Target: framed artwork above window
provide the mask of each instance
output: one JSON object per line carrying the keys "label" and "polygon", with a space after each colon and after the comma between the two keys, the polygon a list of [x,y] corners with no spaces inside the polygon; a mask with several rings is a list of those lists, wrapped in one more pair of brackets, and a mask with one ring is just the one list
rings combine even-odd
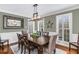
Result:
{"label": "framed artwork above window", "polygon": [[3,15],[3,28],[6,29],[15,29],[24,28],[24,19],[22,18],[15,17],[11,16]]}

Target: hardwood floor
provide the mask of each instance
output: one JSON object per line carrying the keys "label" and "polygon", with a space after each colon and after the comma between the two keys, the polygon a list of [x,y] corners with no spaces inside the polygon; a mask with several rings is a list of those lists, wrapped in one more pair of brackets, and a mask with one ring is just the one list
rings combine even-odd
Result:
{"label": "hardwood floor", "polygon": [[11,49],[10,47],[8,50],[6,45],[4,48],[4,50],[0,49],[0,54],[13,54],[12,50]]}
{"label": "hardwood floor", "polygon": [[77,54],[77,50],[75,49],[71,49],[70,52],[68,47],[65,47],[60,45],[56,45],[56,49],[57,48],[61,49],[65,51],[65,54]]}
{"label": "hardwood floor", "polygon": [[[56,45],[56,49],[57,48],[61,49],[65,51],[65,54],[77,54],[76,50],[72,49],[71,48],[70,53],[68,49],[68,48],[60,45]],[[13,54],[12,50],[11,49],[10,47],[8,51],[7,48],[7,46],[5,46],[4,50],[1,50],[0,48],[0,54]]]}

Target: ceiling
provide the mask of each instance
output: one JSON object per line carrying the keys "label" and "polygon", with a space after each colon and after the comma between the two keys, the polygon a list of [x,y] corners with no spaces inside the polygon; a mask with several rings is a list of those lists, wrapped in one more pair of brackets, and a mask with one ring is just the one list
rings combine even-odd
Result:
{"label": "ceiling", "polygon": [[[0,4],[0,10],[5,10],[5,11],[19,14],[29,17],[32,17],[33,11],[33,4]],[[76,5],[74,4],[38,4],[39,6],[38,7],[38,11],[39,15],[41,15],[51,12],[63,9],[69,7]]]}

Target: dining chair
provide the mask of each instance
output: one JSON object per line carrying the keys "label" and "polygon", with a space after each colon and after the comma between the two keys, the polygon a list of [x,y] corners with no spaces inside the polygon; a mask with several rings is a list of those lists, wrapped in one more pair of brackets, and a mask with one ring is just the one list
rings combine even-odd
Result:
{"label": "dining chair", "polygon": [[22,30],[21,33],[22,31],[22,35],[27,36],[28,33],[27,32]]}
{"label": "dining chair", "polygon": [[27,36],[23,37],[23,35],[19,34],[17,34],[18,38],[18,50],[21,50],[21,55],[25,49],[25,37]]}
{"label": "dining chair", "polygon": [[56,45],[57,35],[54,35],[50,37],[49,42],[47,49],[44,49],[46,53],[47,52],[49,54],[53,53],[51,52],[53,51],[55,55],[56,49]]}
{"label": "dining chair", "polygon": [[43,36],[48,36],[49,34],[49,32],[43,32]]}
{"label": "dining chair", "polygon": [[29,41],[24,38],[24,55],[26,52],[27,49],[30,55],[30,46]]}
{"label": "dining chair", "polygon": [[18,50],[20,50],[21,46],[21,38],[22,40],[21,34],[18,34],[17,32],[18,42]]}
{"label": "dining chair", "polygon": [[69,52],[71,48],[71,45],[77,48],[77,53],[79,53],[78,49],[79,51],[79,34],[78,32],[78,37],[77,42],[69,42]]}
{"label": "dining chair", "polygon": [[25,55],[27,49],[28,51],[29,55],[30,53],[30,52],[34,50],[34,46],[32,46],[28,39],[28,35],[24,37],[24,53]]}
{"label": "dining chair", "polygon": [[22,30],[22,34],[23,38],[27,38],[28,37],[28,33],[27,32]]}
{"label": "dining chair", "polygon": [[24,45],[24,53],[25,55],[27,49],[30,55],[30,52],[34,50],[35,49],[37,48],[31,44],[33,43],[31,43],[27,40],[31,40],[31,36],[30,38],[29,35],[27,32],[23,31],[22,30],[22,34],[24,42],[23,47]]}
{"label": "dining chair", "polygon": [[23,53],[24,49],[24,39],[23,35],[17,33],[18,39],[18,50],[21,50],[21,55]]}

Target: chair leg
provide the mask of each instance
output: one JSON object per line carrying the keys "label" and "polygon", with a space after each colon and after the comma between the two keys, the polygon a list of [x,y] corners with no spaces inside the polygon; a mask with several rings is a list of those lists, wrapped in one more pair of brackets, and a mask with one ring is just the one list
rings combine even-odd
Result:
{"label": "chair leg", "polygon": [[79,49],[77,46],[77,55],[79,52],[78,48]]}
{"label": "chair leg", "polygon": [[23,43],[21,46],[21,55],[23,51]]}
{"label": "chair leg", "polygon": [[26,52],[26,46],[24,46],[24,55]]}
{"label": "chair leg", "polygon": [[69,42],[69,52],[71,48],[71,44]]}
{"label": "chair leg", "polygon": [[9,40],[7,40],[8,52],[9,50],[9,46],[10,48],[9,41]]}
{"label": "chair leg", "polygon": [[54,49],[54,55],[56,53],[56,49]]}
{"label": "chair leg", "polygon": [[2,42],[2,52],[4,50],[4,46]]}
{"label": "chair leg", "polygon": [[30,53],[30,49],[28,49],[29,51],[29,55]]}
{"label": "chair leg", "polygon": [[18,50],[20,50],[20,44],[18,44]]}

